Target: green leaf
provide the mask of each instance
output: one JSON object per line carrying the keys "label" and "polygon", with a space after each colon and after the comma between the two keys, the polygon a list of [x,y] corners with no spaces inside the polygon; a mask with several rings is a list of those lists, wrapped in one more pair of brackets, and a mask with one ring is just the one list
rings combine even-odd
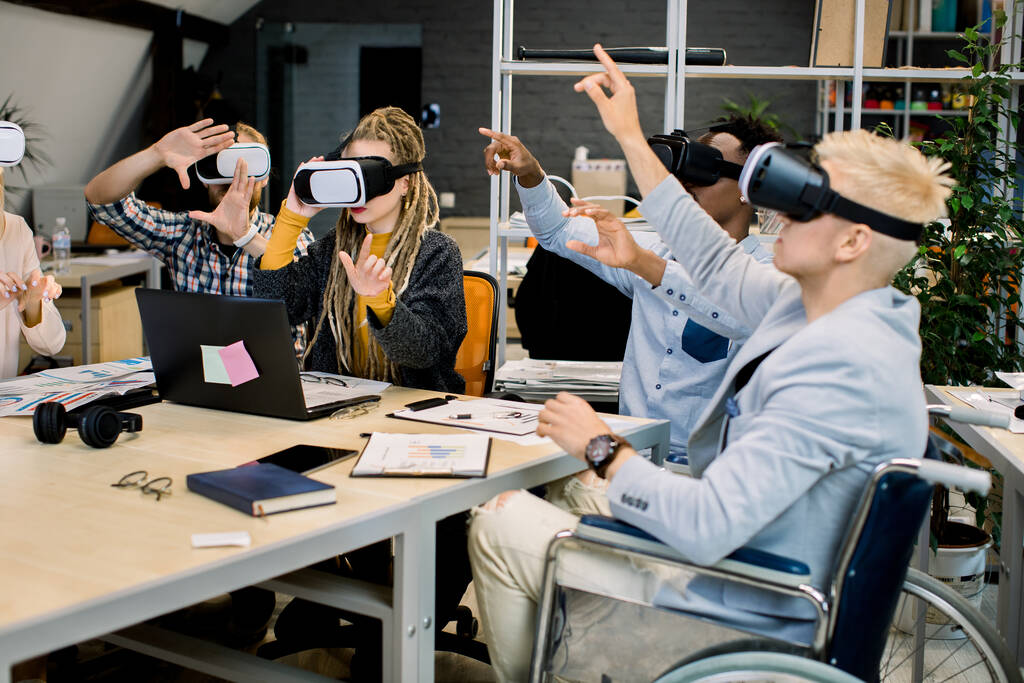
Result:
{"label": "green leaf", "polygon": [[961,205],[966,209],[969,210],[974,206],[974,198],[968,194],[963,194],[960,200]]}
{"label": "green leaf", "polygon": [[983,340],[986,338],[986,334],[982,332],[978,331],[973,334],[971,338],[972,342],[978,342]]}
{"label": "green leaf", "polygon": [[962,63],[969,63],[968,58],[960,52],[953,49],[949,49],[946,54],[951,58]]}
{"label": "green leaf", "polygon": [[959,261],[963,256],[967,248],[965,244],[959,244],[954,251],[954,258]]}
{"label": "green leaf", "polygon": [[972,73],[975,78],[977,78],[981,75],[984,70],[984,64],[980,62],[975,64],[972,68]]}

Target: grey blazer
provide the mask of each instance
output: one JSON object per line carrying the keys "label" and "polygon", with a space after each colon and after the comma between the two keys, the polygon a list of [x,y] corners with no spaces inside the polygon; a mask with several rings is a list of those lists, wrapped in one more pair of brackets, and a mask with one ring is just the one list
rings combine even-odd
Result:
{"label": "grey blazer", "polygon": [[[371,310],[367,312],[368,326],[387,356],[400,366],[401,385],[416,388],[463,393],[465,381],[454,369],[456,355],[467,331],[461,255],[453,238],[431,228],[425,232],[406,289],[398,296],[393,316],[387,326],[382,326]],[[278,270],[254,270],[254,296],[284,300],[291,325],[309,320],[310,344],[322,309],[323,296],[333,259],[337,257],[335,231],[331,230],[309,247],[308,255]],[[335,338],[326,322],[308,358],[309,369],[327,372],[344,372],[338,367]]]}
{"label": "grey blazer", "polygon": [[[657,536],[697,564],[712,564],[743,545],[802,560],[811,567],[813,584],[824,589],[851,514],[874,466],[895,457],[920,457],[924,451],[927,428],[924,395],[919,373],[918,302],[888,286],[853,297],[808,325],[798,283],[771,266],[754,261],[702,211],[671,175],[648,196],[641,209],[706,296],[756,330],[730,364],[723,381],[690,435],[689,453],[694,479],[661,471],[643,458],[633,458],[619,470],[608,491],[613,514]],[[697,591],[728,609],[797,618],[814,617],[806,604],[739,587],[714,584]],[[734,395],[735,375],[753,359],[771,350],[742,390]],[[685,608],[687,596],[677,593],[678,605]]]}

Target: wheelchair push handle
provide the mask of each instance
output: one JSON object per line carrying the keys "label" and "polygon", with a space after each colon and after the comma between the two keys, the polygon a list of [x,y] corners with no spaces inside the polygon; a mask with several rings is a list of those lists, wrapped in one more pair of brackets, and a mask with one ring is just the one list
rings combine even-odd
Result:
{"label": "wheelchair push handle", "polygon": [[952,406],[941,404],[927,405],[929,414],[943,416],[950,420],[964,423],[1008,429],[1010,424],[1011,415],[967,407]]}
{"label": "wheelchair push handle", "polygon": [[991,484],[991,477],[988,471],[974,469],[933,460],[920,460],[918,466],[917,476],[933,484],[939,484],[948,488],[956,487],[966,492],[973,491],[983,496],[988,494]]}

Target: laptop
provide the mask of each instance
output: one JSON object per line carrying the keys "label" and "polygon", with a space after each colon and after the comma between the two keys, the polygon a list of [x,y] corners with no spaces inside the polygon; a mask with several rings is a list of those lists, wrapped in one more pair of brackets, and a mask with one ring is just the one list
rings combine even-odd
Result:
{"label": "laptop", "polygon": [[[327,416],[342,407],[379,399],[377,394],[355,396],[323,403],[323,398],[306,401],[284,303],[275,300],[138,288],[135,292],[159,394],[165,400],[196,406],[297,420],[309,420]],[[203,346],[225,347],[241,340],[260,376],[235,386],[216,379],[204,365]]]}

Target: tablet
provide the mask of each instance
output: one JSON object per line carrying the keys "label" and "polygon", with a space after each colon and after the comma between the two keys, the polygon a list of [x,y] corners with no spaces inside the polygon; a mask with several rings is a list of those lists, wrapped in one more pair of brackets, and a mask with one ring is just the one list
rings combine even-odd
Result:
{"label": "tablet", "polygon": [[303,444],[294,446],[262,457],[252,463],[271,463],[302,474],[309,474],[358,454],[357,450]]}

